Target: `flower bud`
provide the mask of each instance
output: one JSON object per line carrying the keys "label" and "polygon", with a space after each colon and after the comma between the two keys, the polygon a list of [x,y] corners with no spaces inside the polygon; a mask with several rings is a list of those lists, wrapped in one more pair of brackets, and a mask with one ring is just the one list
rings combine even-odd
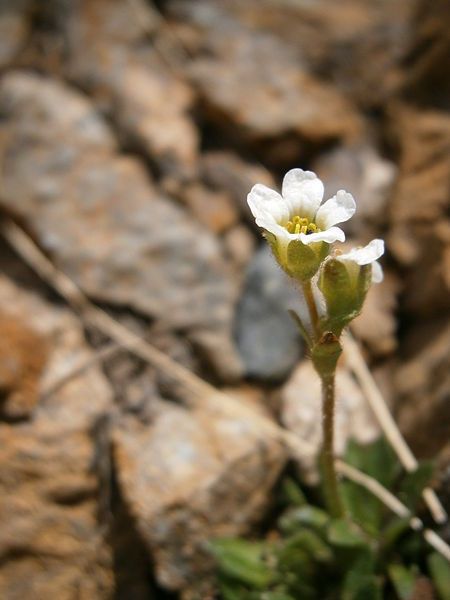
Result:
{"label": "flower bud", "polygon": [[360,313],[372,279],[372,268],[370,264],[360,265],[350,261],[342,261],[332,258],[324,262],[320,275],[318,285],[326,301],[329,327],[339,335],[343,328]]}

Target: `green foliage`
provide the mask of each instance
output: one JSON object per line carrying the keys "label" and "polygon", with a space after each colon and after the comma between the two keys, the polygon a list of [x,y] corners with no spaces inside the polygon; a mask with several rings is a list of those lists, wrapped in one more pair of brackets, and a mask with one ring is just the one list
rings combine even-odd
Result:
{"label": "green foliage", "polygon": [[[277,533],[271,532],[270,540],[250,541],[239,539],[220,539],[212,542],[212,551],[217,560],[219,596],[225,600],[406,600],[413,594],[418,578],[430,577],[440,600],[450,600],[450,572],[448,563],[425,544],[419,532],[411,531],[408,518],[402,519],[392,514],[375,498],[364,489],[348,481],[341,482],[341,490],[347,513],[344,519],[333,519],[322,506],[308,502],[308,497],[296,481],[291,478],[282,482],[281,493],[285,507],[278,519]],[[349,444],[345,458],[349,463],[375,478],[402,498],[405,503],[412,508],[418,505],[422,488],[429,480],[432,470],[430,464],[423,464],[415,474],[402,474],[396,459],[386,442],[381,439],[369,445],[361,446],[353,442]]]}
{"label": "green foliage", "polygon": [[428,558],[428,567],[434,584],[440,600],[450,600],[450,565],[439,553],[432,553]]}

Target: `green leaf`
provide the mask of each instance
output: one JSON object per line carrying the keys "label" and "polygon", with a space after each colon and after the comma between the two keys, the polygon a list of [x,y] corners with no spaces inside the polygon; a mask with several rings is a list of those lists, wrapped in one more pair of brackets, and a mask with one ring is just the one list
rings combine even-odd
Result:
{"label": "green leaf", "polygon": [[389,524],[382,532],[382,542],[383,550],[385,551],[396,545],[401,537],[410,532],[410,517],[405,517],[403,518],[394,518]]}
{"label": "green leaf", "polygon": [[351,548],[367,546],[367,541],[358,527],[354,524],[344,519],[333,519],[328,526],[328,541],[335,546],[347,547]]}
{"label": "green leaf", "polygon": [[428,560],[428,566],[432,579],[440,600],[450,600],[450,565],[444,557],[435,552],[429,555]]}
{"label": "green leaf", "polygon": [[[359,445],[353,440],[349,442],[346,450],[345,461],[376,479],[389,488],[395,479],[399,469],[399,465],[391,449],[382,437],[368,445]],[[365,531],[374,536],[379,533],[385,508],[381,502],[368,491],[355,483],[346,480],[341,483],[342,496],[346,507],[355,522],[359,524]]]}
{"label": "green leaf", "polygon": [[329,562],[333,559],[333,554],[329,546],[314,532],[308,529],[304,529],[298,532],[286,540],[285,545],[285,551],[289,552],[291,549],[298,548],[305,550],[305,552],[315,560],[319,562]]}
{"label": "green leaf", "polygon": [[379,583],[375,575],[375,559],[372,551],[368,548],[362,550],[351,565],[346,574],[343,585],[342,592],[342,600],[377,600],[381,599]]}
{"label": "green leaf", "polygon": [[218,539],[210,542],[211,549],[218,562],[219,571],[229,577],[236,580],[259,589],[264,589],[268,586],[272,579],[272,572],[265,563],[264,556],[264,552],[268,546],[262,543],[251,542],[240,539]]}
{"label": "green leaf", "polygon": [[399,497],[407,506],[413,510],[416,509],[421,497],[422,492],[429,482],[433,473],[433,464],[428,461],[419,463],[417,470],[405,474],[401,482],[399,492]]}
{"label": "green leaf", "polygon": [[388,574],[397,595],[400,600],[410,600],[416,584],[417,574],[412,572],[413,571],[400,564],[392,564],[388,566]]}
{"label": "green leaf", "polygon": [[324,532],[330,519],[329,515],[325,511],[310,505],[307,505],[289,510],[279,519],[279,526],[282,531],[288,533],[292,533],[305,526],[310,527],[315,530],[320,532]]}
{"label": "green leaf", "polygon": [[295,480],[289,477],[283,479],[281,486],[281,491],[285,501],[289,506],[294,506],[299,507],[304,506],[307,502],[306,498],[301,488]]}

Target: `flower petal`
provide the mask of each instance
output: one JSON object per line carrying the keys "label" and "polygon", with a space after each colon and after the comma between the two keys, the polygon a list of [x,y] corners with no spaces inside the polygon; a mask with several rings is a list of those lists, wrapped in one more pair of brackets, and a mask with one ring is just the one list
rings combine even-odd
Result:
{"label": "flower petal", "polygon": [[338,223],[344,222],[351,218],[355,212],[356,208],[356,204],[352,195],[340,189],[335,196],[325,202],[317,211],[315,222],[322,229],[327,229]]}
{"label": "flower petal", "polygon": [[290,235],[286,229],[277,223],[269,214],[265,216],[259,216],[256,220],[256,224],[260,227],[268,231],[277,237],[278,240],[284,240],[287,244],[290,240]]}
{"label": "flower petal", "polygon": [[323,183],[318,178],[315,173],[297,168],[288,171],[284,177],[282,185],[282,195],[286,200],[290,209],[291,216],[299,215],[301,217],[306,217],[310,220],[313,219],[323,197],[324,189]]}
{"label": "flower petal", "polygon": [[315,233],[307,234],[299,233],[301,234],[290,234],[291,239],[299,239],[305,244],[309,244],[322,241],[329,243],[334,243],[332,242],[338,241],[345,242],[345,234],[340,228],[336,227],[332,227],[325,231]]}
{"label": "flower petal", "polygon": [[349,260],[355,262],[359,265],[363,265],[372,263],[382,256],[384,252],[384,241],[380,239],[374,239],[364,247],[356,249],[355,248],[344,254],[336,256],[337,259],[343,261]]}
{"label": "flower petal", "polygon": [[257,219],[267,214],[271,216],[275,222],[283,224],[289,220],[289,209],[287,203],[278,192],[262,184],[255,184],[252,188],[247,197],[247,201],[253,216]]}
{"label": "flower petal", "polygon": [[372,264],[372,282],[375,283],[380,283],[383,279],[384,275],[383,274],[383,270],[379,262],[375,261]]}

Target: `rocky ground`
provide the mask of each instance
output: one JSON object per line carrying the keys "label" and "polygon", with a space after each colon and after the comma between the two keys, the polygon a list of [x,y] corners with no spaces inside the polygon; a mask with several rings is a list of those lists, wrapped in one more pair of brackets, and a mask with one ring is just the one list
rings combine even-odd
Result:
{"label": "rocky ground", "polygon": [[[359,211],[346,231],[353,242],[365,243],[376,235],[386,239],[385,280],[370,292],[365,311],[353,328],[410,444],[419,457],[438,458],[437,483],[443,498],[450,496],[449,445],[450,171],[449,6],[446,1],[274,0],[169,0],[152,5],[144,0],[0,0],[0,213],[22,225],[52,262],[115,318],[197,374],[317,444],[317,382],[286,310],[299,304],[297,295],[264,246],[246,205],[246,194],[256,181],[277,186],[283,173],[294,165],[313,169],[324,179],[328,195],[343,187],[355,195]],[[193,597],[212,568],[206,545],[211,536],[249,533],[268,513],[280,475],[289,460],[285,449],[268,438],[253,419],[187,408],[161,374],[130,354],[117,348],[101,361],[98,356],[110,342],[84,323],[1,241],[0,308],[0,515],[0,597],[10,600],[76,599]],[[351,434],[370,440],[378,431],[357,387],[343,364],[340,388],[340,445]],[[300,462],[302,475],[314,479],[311,456]],[[59,386],[54,383],[82,363],[90,365]]]}

